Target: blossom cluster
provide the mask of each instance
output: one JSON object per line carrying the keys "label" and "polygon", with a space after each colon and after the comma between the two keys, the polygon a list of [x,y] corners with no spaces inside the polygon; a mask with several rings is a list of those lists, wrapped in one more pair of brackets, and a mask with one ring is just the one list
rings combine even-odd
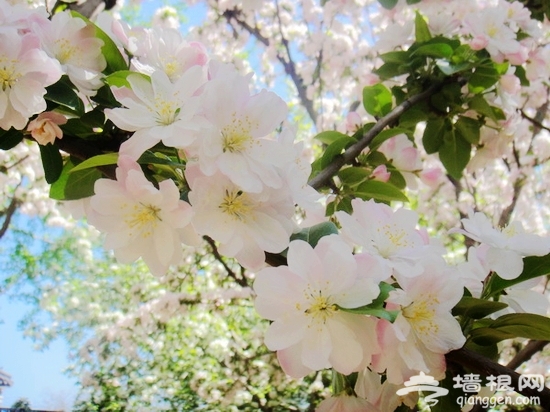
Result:
{"label": "blossom cluster", "polygon": [[[271,321],[264,340],[268,348],[276,352],[283,371],[296,379],[329,367],[344,375],[358,372],[353,402],[368,411],[392,411],[402,402],[414,406],[415,399],[396,399],[394,390],[417,373],[427,373],[439,380],[445,376],[445,354],[462,347],[467,339],[451,311],[463,297],[465,287],[473,297],[482,297],[487,277],[494,273],[506,280],[518,279],[523,270],[523,257],[550,254],[549,241],[526,233],[518,222],[497,230],[483,213],[472,212],[462,220],[463,229],[453,230],[479,243],[468,250],[468,262],[451,266],[444,258],[446,250],[419,227],[419,214],[404,208],[395,210],[385,204],[356,198],[351,203],[352,212],[338,211],[333,215],[341,230],[310,243],[291,237],[300,230],[296,217],[296,206],[315,216],[319,194],[306,184],[312,168],[304,162],[301,143],[296,143],[293,128],[287,125],[288,106],[274,92],[252,88],[252,74],[243,74],[234,67],[211,58],[202,44],[187,41],[173,28],[133,29],[110,18],[102,18],[103,34],[120,49],[128,68],[109,77],[102,49],[105,45],[93,24],[64,10],[49,18],[44,8],[29,10],[0,1],[0,129],[26,130],[40,145],[50,145],[63,136],[62,128],[76,113],[48,111],[47,88],[68,80],[82,99],[93,98],[106,83],[117,104],[103,110],[106,119],[125,135],[117,154],[116,179],[99,178],[85,208],[87,220],[105,235],[105,244],[121,263],[130,263],[141,257],[152,273],[160,277],[183,259],[182,245],[197,246],[203,236],[215,242],[221,255],[235,258],[244,267],[256,273],[254,287],[256,309],[262,317]],[[532,56],[529,42],[517,40],[524,33],[535,35],[535,29],[516,2],[499,10],[487,8],[482,21],[474,14],[464,17],[464,34],[471,42],[471,50],[486,49],[494,60],[520,65]],[[415,187],[417,174],[429,185],[442,175],[424,170],[416,147],[404,132],[384,141],[377,149],[400,174],[408,187]],[[546,313],[548,303],[525,293],[508,289],[508,310]],[[387,182],[392,175],[383,164],[373,170],[370,179]],[[266,268],[266,253],[282,255],[288,264]],[[501,81],[499,87],[512,92],[513,87]],[[350,118],[350,129],[361,125]]]}

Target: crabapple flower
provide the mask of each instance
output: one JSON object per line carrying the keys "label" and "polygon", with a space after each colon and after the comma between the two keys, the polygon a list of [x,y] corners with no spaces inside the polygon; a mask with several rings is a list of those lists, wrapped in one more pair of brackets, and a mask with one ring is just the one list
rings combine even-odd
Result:
{"label": "crabapple flower", "polygon": [[29,33],[22,36],[15,29],[7,28],[0,31],[0,128],[7,130],[11,127],[21,131],[26,125],[30,117],[46,110],[47,106],[43,96],[47,93],[45,88],[59,80],[62,74],[59,63],[49,57],[39,48],[39,39],[34,35]]}
{"label": "crabapple flower", "polygon": [[64,124],[68,121],[62,114],[51,112],[44,112],[39,114],[37,118],[31,121],[27,127],[27,131],[31,132],[31,135],[39,144],[44,145],[54,142],[56,138],[60,140],[63,136],[63,133],[59,126]]}
{"label": "crabapple flower", "polygon": [[249,76],[240,76],[232,66],[213,63],[211,69],[212,78],[205,86],[203,94],[203,115],[210,123],[210,127],[202,131],[198,156],[201,171],[209,176],[219,171],[230,178],[232,182],[241,187],[244,191],[260,193],[265,185],[272,188],[279,188],[284,184],[277,167],[285,165],[289,158],[294,158],[292,149],[276,140],[266,138],[285,119],[287,112],[286,103],[274,93],[263,90],[258,94],[250,95],[249,86]]}
{"label": "crabapple flower", "polygon": [[291,241],[288,251],[288,266],[270,267],[259,272],[254,283],[254,289],[257,295],[255,306],[261,316],[273,321],[266,332],[265,343],[269,349],[278,351],[277,355],[283,369],[289,375],[297,378],[302,377],[312,371],[332,367],[338,372],[346,374],[363,369],[370,361],[371,355],[378,350],[374,333],[374,320],[366,316],[344,312],[340,308],[354,308],[368,304],[380,293],[377,284],[366,274],[360,274],[350,246],[343,242],[338,235],[330,235],[320,239],[315,248],[301,240]]}
{"label": "crabapple flower", "polygon": [[94,25],[88,24],[80,18],[74,17],[66,10],[53,15],[49,25],[36,25],[35,30],[41,39],[44,50],[59,61],[64,71],[79,91],[88,96],[93,96],[103,84],[101,80],[101,72],[105,69],[107,64],[102,52],[103,41],[96,37]]}
{"label": "crabapple flower", "polygon": [[484,213],[470,211],[467,218],[461,219],[464,229],[452,229],[449,233],[460,233],[480,243],[489,247],[485,255],[485,263],[486,267],[495,272],[502,278],[508,280],[517,278],[521,273],[523,269],[523,256],[542,256],[550,253],[550,240],[533,234],[529,234],[525,232],[521,223],[516,221],[511,223],[500,230],[495,228]]}
{"label": "crabapple flower", "polygon": [[201,103],[195,93],[205,80],[204,73],[201,67],[195,65],[182,75],[175,84],[171,83],[167,75],[161,71],[155,71],[151,76],[150,82],[140,74],[131,74],[127,78],[132,90],[125,88],[113,88],[114,96],[126,107],[105,110],[105,114],[115,125],[124,130],[136,132],[121,145],[120,153],[136,160],[147,150],[161,141],[167,146],[182,148],[188,147],[196,137],[195,132],[201,128],[200,118],[195,117]]}
{"label": "crabapple flower", "polygon": [[365,399],[353,396],[344,395],[333,396],[326,399],[321,402],[316,409],[316,412],[378,412],[378,409],[374,407]]}
{"label": "crabapple flower", "polygon": [[189,225],[192,217],[192,210],[189,204],[181,200],[179,191],[172,179],[159,182],[159,189],[146,179],[139,165],[128,157],[120,156],[116,172],[117,180],[100,179],[94,184],[95,195],[90,198],[90,210],[88,221],[99,230],[106,233],[105,248],[114,250],[116,258],[122,263],[131,263],[141,256],[153,274],[158,276],[164,274],[170,265],[178,264],[182,257],[182,242],[195,243],[194,233]]}
{"label": "crabapple flower", "polygon": [[362,246],[363,250],[375,257],[383,264],[394,270],[394,276],[413,277],[421,272],[421,268],[416,264],[421,256],[431,251],[429,243],[424,234],[416,229],[418,215],[413,211],[401,208],[394,212],[388,205],[377,203],[372,200],[366,201],[359,199],[352,199],[353,215],[341,211],[335,214],[342,226],[342,235],[349,243]]}
{"label": "crabapple flower", "polygon": [[378,373],[386,371],[388,379],[391,383],[400,384],[421,370],[435,377],[444,377],[445,365],[444,354],[463,346],[465,342],[459,323],[451,314],[451,310],[463,296],[462,282],[456,274],[455,269],[447,266],[442,257],[429,256],[422,265],[423,272],[414,278],[404,278],[400,283],[402,289],[392,291],[387,301],[388,309],[400,309],[400,313],[393,324],[382,319],[378,321],[377,331],[380,345],[386,350],[374,356],[372,365]]}
{"label": "crabapple flower", "polygon": [[387,140],[377,149],[386,156],[386,157],[399,172],[401,172],[407,183],[407,186],[413,189],[416,188],[415,172],[422,170],[422,164],[419,153],[407,136],[402,133]]}
{"label": "crabapple flower", "polygon": [[189,200],[195,211],[193,225],[198,233],[209,236],[220,243],[219,250],[224,256],[234,257],[244,266],[252,270],[258,270],[264,265],[265,259],[264,251],[274,253],[281,253],[287,246],[294,227],[292,220],[294,212],[294,204],[291,200],[290,194],[283,190],[266,190],[260,194],[245,192],[220,173],[212,176],[191,175],[199,169],[195,164],[186,168],[186,177],[191,187],[189,194]]}

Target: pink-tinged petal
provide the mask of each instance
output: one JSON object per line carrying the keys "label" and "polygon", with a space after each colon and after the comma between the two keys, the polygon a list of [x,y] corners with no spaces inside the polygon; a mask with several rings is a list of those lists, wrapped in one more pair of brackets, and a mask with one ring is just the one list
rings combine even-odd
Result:
{"label": "pink-tinged petal", "polygon": [[155,255],[163,265],[168,266],[172,261],[178,250],[181,252],[181,247],[177,247],[178,240],[175,236],[174,231],[170,227],[170,222],[159,222],[154,230],[153,237],[153,242],[155,250]]}
{"label": "pink-tinged petal", "polygon": [[120,154],[123,155],[128,156],[134,160],[136,160],[147,150],[155,145],[160,142],[160,138],[153,138],[147,133],[138,130],[138,131],[133,134],[130,139],[122,143],[120,147]]}
{"label": "pink-tinged petal", "polygon": [[357,277],[357,266],[353,256],[351,247],[346,244],[340,236],[334,234],[321,238],[315,248],[315,253],[319,256],[323,271],[319,272],[319,276],[323,281],[331,283],[331,294],[336,294],[343,290],[348,289],[355,281]]}
{"label": "pink-tinged petal", "polygon": [[525,256],[543,256],[550,253],[550,238],[544,238],[536,235],[525,233],[518,233],[509,239],[508,246],[511,249],[520,253]]}
{"label": "pink-tinged petal", "polygon": [[503,279],[509,280],[517,278],[521,273],[523,269],[523,258],[519,253],[512,250],[499,249],[495,248],[490,248],[487,252],[486,261],[489,268],[497,273]]}
{"label": "pink-tinged petal", "polygon": [[239,261],[242,266],[252,271],[257,271],[265,267],[265,254],[263,249],[259,247],[254,240],[245,244],[241,250],[233,256]]}
{"label": "pink-tinged petal", "polygon": [[356,339],[356,334],[345,325],[337,320],[328,319],[327,326],[331,337],[332,349],[329,359],[332,366],[335,370],[345,375],[347,375],[357,370],[358,366],[362,363],[363,357],[363,349],[361,345]]}
{"label": "pink-tinged petal", "polygon": [[[125,108],[105,109],[105,115],[118,127],[123,130],[132,132],[139,130],[153,127],[157,124],[151,112],[144,106],[140,105],[130,109]],[[160,135],[157,141],[160,141]]]}
{"label": "pink-tinged petal", "polygon": [[277,352],[277,357],[280,364],[284,372],[288,375],[296,379],[300,379],[304,377],[314,371],[302,364],[301,358],[302,346],[301,344],[297,344],[288,348]]}
{"label": "pink-tinged petal", "polygon": [[280,266],[275,268],[271,267],[266,268],[259,272],[256,276],[253,287],[257,297],[255,301],[256,311],[263,317],[267,319],[274,320],[288,312],[293,312],[297,310],[296,305],[303,301],[303,289],[305,288],[304,281],[296,275],[289,271],[288,267],[284,266]]}
{"label": "pink-tinged petal", "polygon": [[241,187],[244,191],[252,193],[260,193],[263,189],[261,180],[251,172],[246,158],[239,153],[234,153],[226,152],[219,157],[217,163],[220,171],[225,175],[230,178],[232,182]]}
{"label": "pink-tinged petal", "polygon": [[247,224],[254,236],[254,238],[260,248],[268,252],[275,253],[279,253],[287,247],[289,240],[290,232],[283,227],[280,221],[265,213],[258,212],[253,220],[252,220]]}
{"label": "pink-tinged petal", "polygon": [[335,397],[331,397],[324,400],[317,406],[316,412],[379,412],[379,409],[373,406],[365,399],[353,396],[342,395]]}
{"label": "pink-tinged petal", "polygon": [[250,97],[244,110],[245,114],[258,126],[251,131],[254,137],[262,137],[272,132],[285,118],[288,110],[286,103],[278,96],[274,93],[263,90],[260,93]]}
{"label": "pink-tinged petal", "polygon": [[307,281],[319,279],[319,276],[323,271],[322,263],[318,256],[310,245],[304,241],[300,240],[295,240],[290,243],[287,255],[287,260],[290,270],[298,275],[303,279]]}
{"label": "pink-tinged petal", "polygon": [[284,349],[296,344],[303,339],[307,330],[308,320],[306,316],[302,315],[290,314],[274,321],[268,328],[265,335],[265,345],[271,350],[279,350]]}
{"label": "pink-tinged petal", "polygon": [[[416,328],[415,331],[424,344],[431,352],[443,354],[447,353],[453,350],[461,348],[464,344],[466,340],[456,319],[452,316],[450,312],[447,312],[438,314],[436,319],[437,327],[436,329],[424,328],[420,331]],[[418,332],[426,332],[421,335]]]}
{"label": "pink-tinged petal", "polygon": [[339,293],[334,296],[335,302],[340,306],[346,308],[355,308],[367,305],[373,301],[378,295],[380,291],[379,287],[370,279],[359,279],[349,288],[343,292]]}
{"label": "pink-tinged petal", "polygon": [[329,359],[333,348],[330,332],[327,327],[319,323],[315,323],[305,330],[305,334],[302,341],[302,362],[305,366],[315,370],[319,370],[331,367]]}

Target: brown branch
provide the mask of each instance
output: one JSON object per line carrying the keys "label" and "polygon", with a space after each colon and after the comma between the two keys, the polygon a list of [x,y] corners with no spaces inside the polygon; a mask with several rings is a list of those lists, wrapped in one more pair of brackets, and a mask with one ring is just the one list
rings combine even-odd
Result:
{"label": "brown branch", "polygon": [[505,227],[509,223],[511,215],[514,210],[522,190],[525,179],[524,177],[520,177],[514,181],[513,188],[513,195],[512,199],[510,203],[502,212],[499,219],[498,223],[499,227]]}
{"label": "brown branch", "polygon": [[[314,123],[315,125],[317,121],[317,113],[314,108],[313,103],[307,96],[307,92],[302,77],[297,73],[295,63],[290,53],[290,49],[288,44],[288,40],[281,33],[282,40],[287,56],[286,60],[278,51],[276,56],[277,60],[281,63],[285,71],[291,78],[297,90],[301,103]],[[267,37],[263,36],[258,27],[253,27],[239,17],[241,13],[239,10],[233,9],[235,10],[226,10],[223,15],[230,25],[232,20],[254,37],[258,41],[267,47],[271,44],[269,39]],[[279,15],[276,16],[280,19]]]}
{"label": "brown branch", "polygon": [[[539,130],[542,129],[550,132],[550,128],[546,126],[540,121],[527,115],[523,110],[518,109],[522,117],[535,125]],[[538,134],[538,129],[537,131],[536,129],[534,134]]]}
{"label": "brown branch", "polygon": [[249,287],[247,279],[245,276],[240,277],[236,275],[236,274],[229,266],[225,261],[218,251],[217,246],[214,240],[208,236],[203,236],[203,237],[211,247],[212,253],[216,260],[222,264],[228,275],[230,277],[241,287]]}
{"label": "brown branch", "polygon": [[492,376],[507,375],[511,377],[511,386],[515,388],[518,393],[528,397],[538,397],[545,411],[549,411],[548,406],[550,403],[550,389],[545,387],[540,391],[534,388],[523,388],[519,392],[519,382],[520,374],[509,368],[492,361],[486,357],[466,348],[462,348],[457,350],[450,352],[445,355],[447,362],[458,366],[462,366],[473,372],[485,376],[483,377]]}
{"label": "brown branch", "polygon": [[334,158],[332,162],[309,182],[309,185],[316,189],[326,186],[334,175],[346,164],[352,163],[357,156],[366,148],[379,133],[387,127],[395,125],[401,115],[410,108],[416,104],[428,98],[437,92],[445,83],[434,84],[424,91],[407,99],[397,106],[389,113],[377,121],[377,123],[367,132],[363,136],[359,141],[351,146],[341,155]]}
{"label": "brown branch", "polygon": [[538,352],[542,351],[544,348],[550,341],[536,340],[530,340],[523,349],[520,350],[514,357],[505,367],[512,369],[516,369],[523,363],[529,360],[532,356]]}
{"label": "brown branch", "polygon": [[16,211],[17,207],[19,204],[19,199],[17,199],[14,194],[14,196],[11,200],[9,205],[8,206],[5,210],[0,212],[0,216],[5,216],[4,223],[3,221],[2,226],[0,229],[0,239],[4,236],[7,231],[10,224],[12,218]]}

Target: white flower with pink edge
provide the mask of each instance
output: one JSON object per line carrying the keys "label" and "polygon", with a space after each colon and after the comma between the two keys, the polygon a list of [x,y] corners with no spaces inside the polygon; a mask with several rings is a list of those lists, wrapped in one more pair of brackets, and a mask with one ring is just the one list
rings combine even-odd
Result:
{"label": "white flower with pink edge", "polygon": [[116,172],[117,180],[100,179],[94,184],[95,195],[91,197],[88,219],[90,223],[102,232],[106,233],[105,248],[114,250],[117,260],[123,263],[130,263],[141,257],[154,275],[160,276],[166,272],[169,266],[178,264],[182,257],[182,241],[189,244],[197,244],[197,238],[190,224],[192,217],[192,210],[189,204],[181,200],[179,191],[172,179],[159,182],[159,189],[146,179],[139,165],[128,157],[120,156]]}
{"label": "white flower with pink edge", "polygon": [[265,343],[269,349],[278,351],[278,358],[284,371],[291,376],[299,378],[313,371],[331,367],[344,375],[362,369],[370,362],[372,354],[378,351],[374,330],[375,320],[366,316],[344,312],[339,308],[354,308],[369,304],[379,293],[378,286],[367,273],[360,274],[351,249],[338,235],[330,235],[320,239],[315,248],[300,239],[292,241],[287,252],[288,266],[270,267],[258,273],[253,287],[257,295],[255,306],[261,316],[273,321],[266,332]]}

